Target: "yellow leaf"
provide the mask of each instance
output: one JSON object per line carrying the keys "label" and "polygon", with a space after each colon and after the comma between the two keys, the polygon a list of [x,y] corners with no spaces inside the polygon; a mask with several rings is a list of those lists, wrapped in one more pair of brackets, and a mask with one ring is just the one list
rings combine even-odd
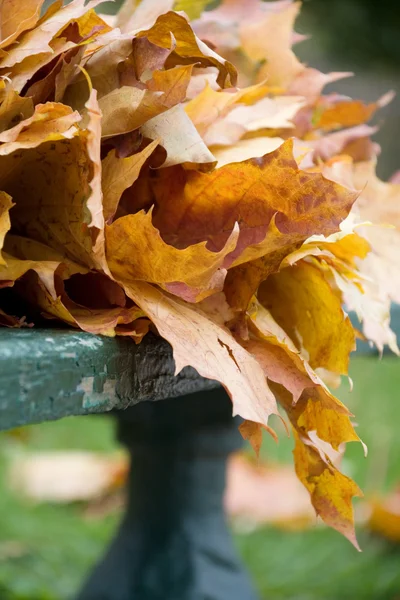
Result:
{"label": "yellow leaf", "polygon": [[[279,401],[285,409],[294,428],[305,438],[309,438],[311,432],[315,432],[320,440],[324,441],[331,445],[334,450],[339,450],[341,444],[353,441],[361,441],[351,424],[349,411],[342,403],[329,392],[322,381],[310,367],[306,360],[294,352],[285,344],[272,337],[267,340],[256,340],[252,339],[242,344],[250,354],[256,358],[271,384],[272,389],[276,394]],[[272,384],[280,384],[278,387]]]}
{"label": "yellow leaf", "polygon": [[347,100],[335,102],[331,105],[324,109],[322,104],[322,111],[315,127],[320,127],[326,131],[344,127],[353,127],[361,124],[369,120],[379,108],[386,106],[391,100],[394,94],[388,93],[376,102],[368,104],[366,104],[359,100]]}
{"label": "yellow leaf", "polygon": [[[220,90],[216,91],[207,83],[203,90],[192,99],[185,105],[185,110],[200,134],[204,137],[210,127],[221,119],[238,104],[247,104],[252,105],[268,93],[269,88],[264,85],[260,84],[239,90],[224,91]],[[220,143],[216,141],[212,143]]]}
{"label": "yellow leaf", "polygon": [[291,419],[296,422],[296,429],[304,435],[311,431],[316,431],[319,438],[327,442],[332,446],[334,450],[338,450],[341,444],[354,441],[360,441],[359,437],[356,433],[351,423],[347,409],[335,398],[331,397],[332,403],[330,409],[327,393],[321,394],[320,390],[312,390],[311,392],[307,391],[299,401],[296,406],[290,409]]}
{"label": "yellow leaf", "polygon": [[295,465],[297,476],[309,491],[312,503],[317,513],[326,524],[340,532],[359,550],[354,528],[354,520],[352,502],[353,496],[362,496],[362,492],[352,480],[339,472],[330,462],[327,457],[323,458],[316,449],[302,441],[301,437],[294,433],[296,442],[294,453]]}
{"label": "yellow leaf", "polygon": [[[93,30],[94,26],[102,25],[105,31],[110,29],[102,19],[96,15],[92,9],[103,1],[101,0],[92,0],[85,5],[84,0],[75,0],[49,16],[36,27],[27,32],[18,40],[18,44],[7,50],[7,56],[0,64],[0,68],[13,67],[27,58],[33,58],[37,55],[49,53],[51,55],[53,54],[53,49],[50,42],[57,36],[61,37],[68,25],[74,22],[78,25],[82,24],[82,29],[80,28],[81,38],[85,37]],[[55,57],[52,55],[50,60]],[[64,44],[66,40],[64,37]]]}
{"label": "yellow leaf", "polygon": [[371,513],[368,522],[369,529],[375,533],[380,535],[389,540],[394,542],[399,543],[400,539],[400,522],[399,499],[399,490],[395,489],[387,498],[374,498],[370,503]]}
{"label": "yellow leaf", "polygon": [[21,121],[22,121],[31,117],[34,111],[33,103],[31,98],[22,97],[10,86],[6,86],[5,94],[1,101],[0,108],[0,133],[14,126]]}
{"label": "yellow leaf", "polygon": [[234,230],[228,240],[224,248],[219,252],[213,252],[207,249],[205,242],[193,245],[183,249],[178,249],[165,243],[161,237],[159,231],[153,226],[151,213],[140,212],[122,217],[106,228],[107,261],[116,280],[128,282],[139,280],[158,284],[168,291],[185,299],[190,302],[196,302],[222,288],[225,272],[220,270],[225,257],[233,250],[237,242],[238,232]]}
{"label": "yellow leaf", "polygon": [[[346,374],[348,370],[349,355],[355,346],[354,331],[348,317],[344,314],[340,300],[330,286],[319,269],[310,264],[302,262],[292,267],[284,269],[277,274],[270,276],[260,287],[258,294],[259,300],[271,313],[278,323],[299,348],[303,348],[309,357],[311,368],[322,367],[339,374]],[[295,297],[297,302],[292,302]]]}
{"label": "yellow leaf", "polygon": [[176,0],[174,4],[174,10],[179,11],[184,11],[188,16],[192,20],[199,18],[201,14],[206,7],[210,4],[212,0]]}
{"label": "yellow leaf", "polygon": [[119,202],[123,192],[135,182],[139,176],[141,168],[158,145],[159,141],[155,140],[148,145],[142,150],[137,153],[125,158],[117,158],[115,150],[111,151],[102,162],[102,179],[103,201],[103,210],[105,222],[108,223],[112,220],[117,210]]}
{"label": "yellow leaf", "polygon": [[71,138],[77,131],[76,125],[81,119],[79,113],[62,104],[49,102],[45,104],[41,104],[35,107],[35,111],[32,116],[22,121],[10,129],[0,133],[0,156],[6,156],[17,150],[34,148],[47,141],[54,141],[66,138]]}
{"label": "yellow leaf", "polygon": [[9,49],[7,56],[0,61],[0,73],[3,72],[11,77],[14,89],[21,92],[34,75],[63,53],[80,45],[86,46],[93,40],[107,34],[111,28],[90,8],[99,4],[102,0],[93,0],[85,6],[83,0],[75,0],[59,10],[54,12],[34,29],[24,34],[17,43]]}
{"label": "yellow leaf", "polygon": [[232,64],[221,57],[212,50],[195,35],[189,24],[184,17],[173,12],[169,12],[160,16],[151,28],[138,34],[138,37],[145,37],[151,42],[163,48],[170,48],[171,44],[171,32],[176,41],[176,47],[173,54],[177,55],[177,62],[184,60],[186,64],[188,60],[205,67],[217,67],[219,75],[217,79],[218,83],[221,87],[229,87],[235,85],[237,76],[236,70]]}
{"label": "yellow leaf", "polygon": [[147,83],[148,89],[155,92],[163,92],[162,100],[163,104],[169,108],[179,103],[183,102],[186,98],[187,89],[192,75],[193,65],[189,64],[190,65],[179,66],[162,71],[161,70],[153,72],[153,76]]}
{"label": "yellow leaf", "polygon": [[1,249],[3,248],[5,237],[9,230],[10,230],[11,224],[9,213],[10,210],[14,205],[10,196],[4,192],[0,191],[0,265],[5,264],[4,258],[1,253]]}

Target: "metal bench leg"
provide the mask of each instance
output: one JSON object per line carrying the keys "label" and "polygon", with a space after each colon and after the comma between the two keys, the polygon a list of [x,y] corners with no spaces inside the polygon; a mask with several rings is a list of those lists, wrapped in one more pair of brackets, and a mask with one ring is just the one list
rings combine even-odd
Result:
{"label": "metal bench leg", "polygon": [[79,600],[254,600],[255,596],[248,578],[237,557],[227,525],[223,509],[226,463],[229,454],[240,447],[241,441],[236,422],[231,417],[231,404],[224,391],[217,390],[158,402],[145,402],[118,414],[119,438],[128,448],[132,458],[128,487],[129,494],[127,511],[116,536],[104,558],[97,566],[79,595]]}

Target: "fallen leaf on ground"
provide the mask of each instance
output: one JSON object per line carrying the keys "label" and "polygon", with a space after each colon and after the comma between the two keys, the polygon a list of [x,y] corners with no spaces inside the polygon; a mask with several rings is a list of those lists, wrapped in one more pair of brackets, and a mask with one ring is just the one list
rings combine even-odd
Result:
{"label": "fallen leaf on ground", "polygon": [[228,513],[234,520],[239,519],[255,525],[272,524],[286,530],[301,530],[314,525],[316,521],[315,513],[311,507],[308,494],[297,478],[293,468],[289,466],[265,465],[256,465],[250,462],[245,456],[235,455],[229,460],[227,475],[227,488],[225,494],[225,507]]}
{"label": "fallen leaf on ground", "polygon": [[128,467],[127,459],[124,455],[113,457],[100,455],[95,453],[66,451],[66,452],[37,453],[29,456],[15,459],[10,472],[10,484],[19,493],[36,502],[68,503],[80,501],[88,501],[103,496],[121,485],[125,480]]}

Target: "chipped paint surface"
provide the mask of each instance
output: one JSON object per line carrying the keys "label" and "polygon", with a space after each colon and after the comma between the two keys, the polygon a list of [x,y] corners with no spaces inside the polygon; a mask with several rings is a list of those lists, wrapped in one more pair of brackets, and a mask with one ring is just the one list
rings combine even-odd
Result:
{"label": "chipped paint surface", "polygon": [[185,368],[178,376],[174,376],[175,365],[169,344],[153,335],[148,335],[138,347],[132,340],[125,338],[107,338],[67,329],[39,329],[0,330],[0,429],[7,429],[31,423],[52,420],[67,416],[109,411],[113,409],[123,409],[139,402],[165,399],[216,387],[216,383],[201,378],[193,369]]}
{"label": "chipped paint surface", "polygon": [[99,377],[84,377],[77,387],[77,391],[83,392],[82,406],[86,409],[107,405],[108,410],[118,402],[118,397],[116,393],[116,380],[108,379],[101,383],[102,391],[96,391],[96,383],[99,384]]}

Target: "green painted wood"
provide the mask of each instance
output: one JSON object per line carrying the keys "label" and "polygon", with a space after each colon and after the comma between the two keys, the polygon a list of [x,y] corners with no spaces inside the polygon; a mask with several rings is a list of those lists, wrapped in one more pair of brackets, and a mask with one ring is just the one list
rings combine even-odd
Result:
{"label": "green painted wood", "polygon": [[56,419],[67,416],[94,413],[126,408],[145,400],[160,400],[218,387],[217,383],[200,377],[194,369],[188,367],[175,377],[174,372],[175,367],[170,346],[162,339],[149,334],[139,346],[127,338],[109,338],[63,329],[24,329],[20,330],[0,329],[0,430],[37,422]]}

